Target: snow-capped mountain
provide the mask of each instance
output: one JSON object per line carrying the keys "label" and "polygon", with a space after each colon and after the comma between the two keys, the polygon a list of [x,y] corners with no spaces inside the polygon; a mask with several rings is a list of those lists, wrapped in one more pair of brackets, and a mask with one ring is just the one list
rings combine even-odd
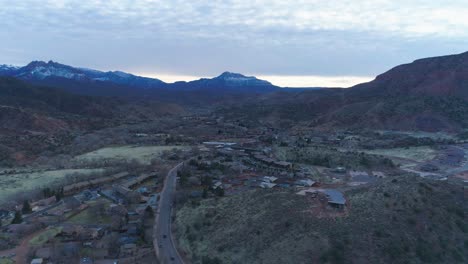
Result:
{"label": "snow-capped mountain", "polygon": [[213,79],[215,80],[219,80],[223,81],[226,85],[233,86],[271,86],[273,85],[269,82],[264,80],[257,79],[256,77],[249,76],[245,76],[241,74],[237,73],[225,72],[219,76]]}
{"label": "snow-capped mountain", "polygon": [[220,75],[216,77],[212,78],[202,78],[202,79],[189,82],[178,82],[171,85],[176,89],[189,90],[197,90],[204,89],[220,91],[224,90],[235,91],[264,92],[268,92],[273,91],[279,88],[267,81],[258,79],[255,77],[247,76],[237,73],[225,72]]}
{"label": "snow-capped mountain", "polygon": [[119,71],[107,71],[107,72],[91,69],[74,67],[62,64],[52,61],[47,62],[41,61],[34,61],[23,67],[19,67],[4,65],[0,65],[0,76],[11,76],[31,83],[62,88],[70,92],[87,95],[130,96],[152,96],[154,89],[162,89],[166,91],[183,91],[206,90],[217,92],[229,91],[250,92],[269,92],[279,88],[266,81],[237,73],[225,72],[214,78],[204,78],[199,80],[188,82],[178,82],[171,84],[166,83],[158,79],[143,77]]}
{"label": "snow-capped mountain", "polygon": [[1,65],[0,66],[0,72],[11,72],[15,71],[21,67],[10,65],[3,64]]}
{"label": "snow-capped mountain", "polygon": [[51,61],[47,62],[39,61],[34,61],[23,67],[8,67],[6,66],[0,67],[0,75],[6,75],[15,77],[23,80],[34,81],[45,81],[49,79],[65,79],[83,82],[110,82],[115,84],[147,89],[150,88],[158,88],[166,85],[161,80],[137,76],[119,71],[113,71],[105,72],[96,70],[81,68],[77,68]]}

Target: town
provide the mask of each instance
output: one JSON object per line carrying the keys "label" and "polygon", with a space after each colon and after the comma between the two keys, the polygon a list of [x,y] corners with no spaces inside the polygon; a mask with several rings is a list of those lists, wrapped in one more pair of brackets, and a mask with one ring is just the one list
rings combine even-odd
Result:
{"label": "town", "polygon": [[[183,248],[179,247],[178,242],[164,243],[180,236],[175,225],[171,231],[170,222],[179,216],[176,211],[188,204],[196,204],[201,201],[241,195],[253,191],[291,192],[298,197],[303,197],[316,217],[333,219],[347,217],[352,206],[346,195],[354,190],[364,190],[403,172],[413,174],[431,181],[447,181],[464,187],[466,196],[468,179],[466,173],[468,144],[461,139],[444,137],[435,134],[425,137],[382,132],[357,133],[350,131],[341,131],[334,134],[325,134],[296,130],[286,133],[267,126],[242,126],[215,116],[194,115],[182,117],[182,122],[170,131],[151,133],[151,128],[135,131],[138,125],[128,129],[136,132],[125,135],[129,143],[140,144],[136,148],[151,147],[148,142],[159,144],[166,149],[155,157],[150,150],[151,161],[146,163],[130,162],[97,177],[66,177],[60,184],[56,183],[42,189],[29,199],[14,201],[2,200],[4,206],[0,212],[1,228],[0,254],[2,263],[65,263],[151,263],[157,258],[163,263],[177,260],[168,247],[175,247],[184,260],[189,257]],[[116,166],[119,161],[112,160],[122,153],[118,152],[91,162]],[[159,230],[163,224],[163,214],[168,216],[169,233]],[[173,189],[168,188],[172,169],[177,186]],[[13,177],[15,172],[3,171],[4,177]],[[161,203],[165,199],[171,201],[166,209]],[[82,159],[75,162],[89,166],[89,162]],[[216,131],[206,135],[199,131]],[[189,132],[183,130],[189,126],[194,128]],[[158,126],[169,126],[159,121]],[[402,150],[401,143],[408,147]]]}

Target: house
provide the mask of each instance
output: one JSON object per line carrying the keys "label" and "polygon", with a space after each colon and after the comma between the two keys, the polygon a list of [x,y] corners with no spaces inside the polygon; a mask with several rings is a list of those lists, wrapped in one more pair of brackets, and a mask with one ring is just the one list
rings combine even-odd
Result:
{"label": "house", "polygon": [[244,181],[244,185],[250,187],[258,187],[259,185],[259,184],[256,179],[248,179]]}
{"label": "house", "polygon": [[346,200],[342,192],[339,191],[335,189],[326,189],[311,188],[303,190],[302,190],[297,193],[299,195],[309,195],[316,198],[319,193],[326,195],[328,204],[331,207],[339,209],[343,209],[346,205]]}
{"label": "house", "polygon": [[332,172],[341,173],[346,173],[346,168],[339,166],[332,170]]}
{"label": "house", "polygon": [[32,264],[40,264],[44,263],[43,259],[41,258],[36,258],[32,260],[31,263]]}
{"label": "house", "polygon": [[87,257],[84,257],[80,259],[80,264],[92,264],[94,263],[92,259]]}
{"label": "house", "polygon": [[275,182],[278,178],[273,176],[264,176],[263,179],[264,182],[268,182],[271,183]]}
{"label": "house", "polygon": [[212,187],[214,188],[212,189],[222,188],[222,182],[218,181],[214,183]]}
{"label": "house", "polygon": [[209,146],[213,146],[220,147],[218,146],[224,147],[233,146],[237,144],[238,143],[228,142],[218,142],[212,141],[214,142],[204,142],[202,143]]}
{"label": "house", "polygon": [[313,186],[316,182],[310,179],[303,179],[296,181],[296,185],[307,187],[309,187]]}
{"label": "house", "polygon": [[372,171],[372,175],[375,177],[380,178],[384,178],[385,176],[386,175],[382,172],[376,171]]}
{"label": "house", "polygon": [[141,194],[135,191],[133,191],[124,186],[120,185],[113,185],[112,188],[113,188],[113,192],[115,195],[116,196],[120,197],[124,200],[129,203],[139,203],[141,200]]}
{"label": "house", "polygon": [[275,166],[285,169],[292,169],[293,166],[292,163],[284,161],[275,161],[274,164]]}
{"label": "house", "polygon": [[328,204],[332,207],[340,209],[343,209],[346,204],[346,200],[343,194],[339,191],[335,189],[321,189],[323,190],[318,190],[327,195],[328,200]]}
{"label": "house", "polygon": [[130,244],[125,244],[121,246],[120,251],[120,257],[124,257],[133,256],[136,254],[137,250],[137,245],[133,243],[128,243]]}
{"label": "house", "polygon": [[276,186],[276,184],[268,182],[261,182],[259,185],[259,187],[266,189],[268,189],[272,188]]}
{"label": "house", "polygon": [[353,177],[366,177],[370,175],[365,171],[359,171],[353,170],[349,172],[350,176]]}

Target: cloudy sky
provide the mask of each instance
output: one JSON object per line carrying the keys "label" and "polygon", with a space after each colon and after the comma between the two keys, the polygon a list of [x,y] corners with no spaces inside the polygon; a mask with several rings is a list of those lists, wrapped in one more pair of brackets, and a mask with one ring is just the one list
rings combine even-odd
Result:
{"label": "cloudy sky", "polygon": [[468,50],[468,0],[299,0],[295,1],[273,0],[99,0],[24,0],[18,1],[0,0],[0,64],[24,65],[32,60],[52,60],[71,65],[106,70],[122,70],[142,75],[157,77],[166,81],[183,80],[216,76],[225,70],[263,77],[281,86],[347,86],[370,79],[396,65],[413,61],[418,58],[458,53]]}

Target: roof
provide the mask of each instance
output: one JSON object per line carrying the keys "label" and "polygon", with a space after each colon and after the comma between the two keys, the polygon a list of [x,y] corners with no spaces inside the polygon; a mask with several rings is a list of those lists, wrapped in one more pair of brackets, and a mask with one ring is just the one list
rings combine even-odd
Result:
{"label": "roof", "polygon": [[337,204],[343,204],[343,206],[346,202],[346,200],[343,194],[339,191],[335,189],[322,189],[324,190],[320,190],[327,195],[329,204],[330,203]]}
{"label": "roof", "polygon": [[274,182],[279,178],[272,176],[264,176],[263,179],[263,181],[268,182]]}
{"label": "roof", "polygon": [[311,186],[315,184],[316,182],[310,179],[300,179],[302,180],[298,180],[296,183],[296,184],[306,186]]}
{"label": "roof", "polygon": [[284,161],[276,161],[275,164],[279,166],[291,166],[292,164],[292,163]]}
{"label": "roof", "polygon": [[276,184],[267,182],[263,182],[258,185],[262,188],[272,188],[276,186]]}
{"label": "roof", "polygon": [[33,259],[31,262],[31,264],[42,264],[43,263],[43,259],[41,258],[35,258],[37,259]]}
{"label": "roof", "polygon": [[236,143],[230,142],[222,142],[210,141],[208,142],[203,142],[203,144],[208,145],[216,145],[227,146],[231,146],[236,145]]}

